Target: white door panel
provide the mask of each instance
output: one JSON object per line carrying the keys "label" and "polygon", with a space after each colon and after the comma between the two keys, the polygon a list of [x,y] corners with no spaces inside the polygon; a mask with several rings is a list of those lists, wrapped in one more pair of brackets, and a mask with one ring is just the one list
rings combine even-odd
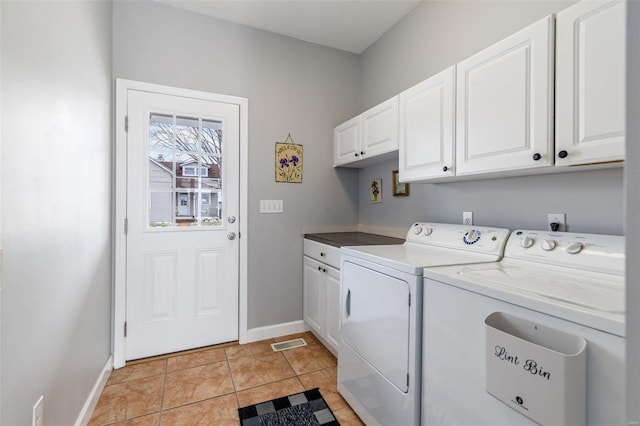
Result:
{"label": "white door panel", "polygon": [[323,285],[323,265],[319,262],[304,255],[303,268],[303,318],[306,323],[320,335],[324,334],[324,316]]}
{"label": "white door panel", "polygon": [[542,167],[553,165],[553,134],[552,130],[553,100],[553,17],[549,16],[463,61],[457,65],[456,110],[456,175],[463,175]]}
{"label": "white door panel", "polygon": [[128,224],[126,282],[127,360],[236,340],[238,336],[238,310],[239,242],[228,238],[229,233],[238,233],[239,222],[230,223],[224,218],[239,215],[239,107],[235,105],[177,96],[128,90],[127,205]]}
{"label": "white door panel", "polygon": [[416,181],[433,177],[453,176],[455,166],[454,158],[455,80],[455,65],[402,92],[399,96],[399,169],[400,181]]}
{"label": "white door panel", "polygon": [[361,156],[368,157],[392,151],[398,149],[398,97],[396,96],[368,110],[361,115],[362,133]]}
{"label": "white door panel", "polygon": [[342,343],[348,346],[391,382],[400,392],[407,392],[409,368],[409,327],[410,323],[409,310],[409,285],[403,280],[345,261],[342,270],[342,327],[341,331]]}
{"label": "white door panel", "polygon": [[[624,1],[591,1],[579,3],[559,13],[557,19],[556,115],[556,161],[558,165],[570,165],[594,162],[617,161],[624,159],[625,147],[625,32],[626,7]],[[568,155],[557,155],[564,150]]]}
{"label": "white door panel", "polygon": [[325,336],[327,341],[337,353],[340,339],[340,285],[341,271],[331,267],[327,267],[327,272],[325,276]]}

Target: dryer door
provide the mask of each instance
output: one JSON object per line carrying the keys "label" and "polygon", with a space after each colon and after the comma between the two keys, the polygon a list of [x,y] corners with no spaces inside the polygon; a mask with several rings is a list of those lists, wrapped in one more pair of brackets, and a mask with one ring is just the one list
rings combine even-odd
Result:
{"label": "dryer door", "polygon": [[406,281],[350,262],[344,261],[342,272],[342,322],[341,335],[343,344],[348,346],[403,393],[408,392],[410,313],[410,287]]}

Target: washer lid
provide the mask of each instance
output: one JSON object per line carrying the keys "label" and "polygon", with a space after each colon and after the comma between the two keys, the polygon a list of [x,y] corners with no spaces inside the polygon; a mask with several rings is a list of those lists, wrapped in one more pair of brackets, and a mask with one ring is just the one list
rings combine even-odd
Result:
{"label": "washer lid", "polygon": [[505,258],[499,262],[481,265],[451,266],[424,270],[424,277],[542,312],[614,334],[624,336],[625,304],[624,277],[614,274],[600,273],[552,265],[536,264],[526,261]]}
{"label": "washer lid", "polygon": [[345,247],[341,249],[343,256],[350,256],[417,276],[422,276],[423,268],[437,266],[490,262],[497,262],[501,257],[496,254],[479,253],[460,250],[407,242],[400,245]]}

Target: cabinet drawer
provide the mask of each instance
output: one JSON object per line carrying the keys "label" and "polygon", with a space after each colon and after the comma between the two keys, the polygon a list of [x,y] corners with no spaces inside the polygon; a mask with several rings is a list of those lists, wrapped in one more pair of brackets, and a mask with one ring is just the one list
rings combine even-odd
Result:
{"label": "cabinet drawer", "polygon": [[304,255],[305,255],[334,267],[335,268],[340,269],[340,249],[336,247],[331,246],[307,239],[304,239]]}

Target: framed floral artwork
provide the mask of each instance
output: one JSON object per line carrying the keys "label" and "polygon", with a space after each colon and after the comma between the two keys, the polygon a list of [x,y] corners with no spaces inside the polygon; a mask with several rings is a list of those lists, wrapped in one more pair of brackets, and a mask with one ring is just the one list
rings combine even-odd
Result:
{"label": "framed floral artwork", "polygon": [[298,144],[294,144],[290,134],[284,142],[275,142],[275,178],[276,182],[302,183],[303,167],[303,146]]}
{"label": "framed floral artwork", "polygon": [[382,203],[382,179],[375,179],[371,181],[370,188],[370,202],[373,203]]}
{"label": "framed floral artwork", "polygon": [[392,190],[392,196],[409,196],[409,183],[403,183],[399,182],[399,175],[397,169],[392,172],[392,183],[393,181]]}

